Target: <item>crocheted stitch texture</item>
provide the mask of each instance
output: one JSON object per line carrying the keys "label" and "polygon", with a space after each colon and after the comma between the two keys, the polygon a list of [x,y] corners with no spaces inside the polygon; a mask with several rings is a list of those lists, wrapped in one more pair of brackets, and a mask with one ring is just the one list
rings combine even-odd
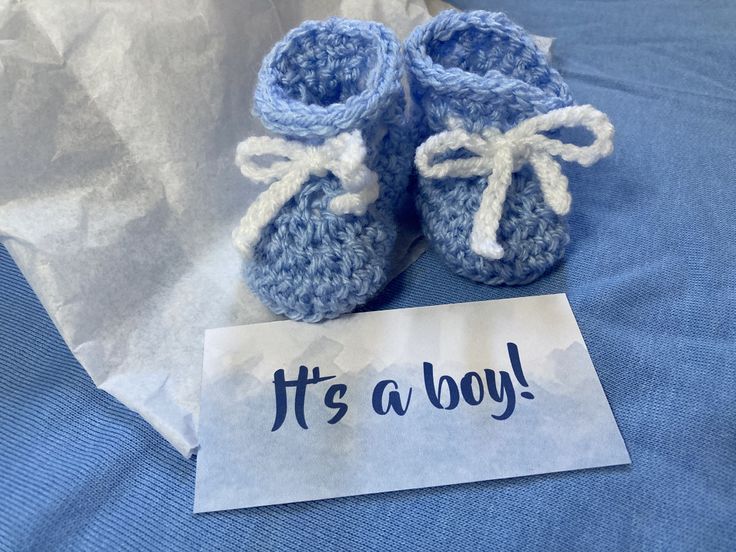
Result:
{"label": "crocheted stitch texture", "polygon": [[367,148],[366,165],[379,175],[380,196],[364,215],[337,215],[328,208],[331,199],[344,191],[338,178],[332,172],[323,177],[312,175],[297,195],[287,202],[264,230],[245,269],[246,281],[259,298],[273,311],[293,319],[313,322],[347,313],[369,300],[385,284],[390,256],[396,237],[396,226],[393,215],[405,192],[415,146],[405,119],[405,98],[401,83],[403,64],[398,41],[388,29],[377,23],[332,18],[325,21],[307,21],[286,35],[263,61],[255,93],[254,111],[266,128],[286,138],[314,145],[340,133],[359,129]]}
{"label": "crocheted stitch texture", "polygon": [[[405,46],[412,95],[423,116],[419,131],[421,140],[454,125],[476,133],[491,125],[504,132],[527,118],[573,104],[567,85],[556,70],[552,69],[527,33],[502,13],[446,11],[412,32]],[[539,184],[529,169],[525,168],[515,174],[507,195],[498,232],[498,241],[504,250],[504,257],[498,260],[488,259],[471,251],[469,243],[473,222],[486,182],[484,177],[435,179],[420,177],[417,202],[425,233],[448,265],[461,275],[491,285],[509,285],[526,284],[540,277],[562,258],[569,238],[565,221],[545,204]]]}

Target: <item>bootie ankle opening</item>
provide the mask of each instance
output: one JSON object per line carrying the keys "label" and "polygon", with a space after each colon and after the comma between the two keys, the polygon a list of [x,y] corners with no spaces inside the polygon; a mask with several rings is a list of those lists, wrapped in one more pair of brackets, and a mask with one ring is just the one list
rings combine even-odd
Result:
{"label": "bootie ankle opening", "polygon": [[267,128],[277,133],[304,138],[326,137],[363,126],[376,117],[385,107],[401,86],[400,44],[388,29],[377,23],[332,18],[324,22],[308,21],[288,33],[264,60],[256,89],[254,110]]}
{"label": "bootie ankle opening", "polygon": [[481,76],[500,76],[521,81],[556,95],[560,85],[553,81],[547,61],[528,35],[522,29],[515,25],[503,14],[476,13],[456,21],[450,25],[444,25],[430,31],[426,37],[426,50],[429,57],[436,63],[447,69],[457,68],[461,71]]}
{"label": "bootie ankle opening", "polygon": [[496,126],[504,131],[528,117],[572,104],[572,97],[566,84],[557,71],[550,67],[544,56],[524,29],[513,23],[505,14],[481,11],[461,12],[449,10],[442,13],[426,24],[415,29],[406,42],[407,59],[415,96],[428,111],[427,116],[430,127],[435,131],[446,125],[449,118],[463,119],[467,129],[477,131],[488,125]]}
{"label": "bootie ankle opening", "polygon": [[276,83],[288,97],[308,105],[314,104],[325,107],[335,103],[340,103],[366,90],[371,76],[371,67],[375,66],[377,55],[377,46],[371,38],[331,26],[323,28],[317,28],[294,38],[273,65],[276,75]]}

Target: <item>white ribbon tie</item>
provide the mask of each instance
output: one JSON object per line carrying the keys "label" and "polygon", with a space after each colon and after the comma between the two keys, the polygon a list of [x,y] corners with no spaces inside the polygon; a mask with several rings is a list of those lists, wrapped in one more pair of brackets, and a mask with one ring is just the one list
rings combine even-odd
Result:
{"label": "white ribbon tie", "polygon": [[[569,213],[571,201],[567,180],[554,156],[588,167],[600,159],[612,153],[614,128],[605,114],[588,105],[558,109],[526,120],[504,133],[494,128],[488,128],[477,134],[460,129],[447,130],[431,137],[418,148],[415,160],[419,173],[426,178],[439,179],[454,177],[466,178],[482,176],[487,178],[487,185],[482,195],[479,209],[475,214],[470,239],[470,249],[477,254],[490,259],[502,259],[504,251],[497,241],[497,234],[507,191],[512,179],[512,174],[528,163],[537,175],[545,202],[558,216]],[[594,142],[587,146],[578,146],[547,137],[540,133],[578,125],[586,128],[594,134]],[[463,149],[475,155],[464,159],[453,159],[432,163],[437,156]]]}
{"label": "white ribbon tie", "polygon": [[[345,192],[332,198],[329,205],[330,210],[337,215],[351,214],[362,215],[379,196],[378,176],[365,166],[366,148],[360,130],[355,130],[329,138],[321,145],[314,146],[279,138],[265,137],[250,137],[237,146],[236,162],[244,176],[260,184],[269,185],[268,189],[260,194],[251,205],[233,233],[233,240],[236,246],[246,258],[250,257],[263,229],[269,224],[284,205],[300,191],[311,175],[322,177],[331,172],[338,178]],[[281,158],[267,165],[257,163],[260,156],[267,156]]]}

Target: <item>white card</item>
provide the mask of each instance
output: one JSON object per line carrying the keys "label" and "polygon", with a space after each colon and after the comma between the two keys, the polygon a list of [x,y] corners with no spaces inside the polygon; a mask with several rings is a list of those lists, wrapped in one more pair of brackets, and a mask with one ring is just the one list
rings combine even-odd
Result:
{"label": "white card", "polygon": [[195,512],[203,512],[469,482],[630,463],[629,456],[565,295],[552,295],[356,314],[316,325],[286,321],[208,330],[205,337],[200,426],[201,445],[197,460]]}

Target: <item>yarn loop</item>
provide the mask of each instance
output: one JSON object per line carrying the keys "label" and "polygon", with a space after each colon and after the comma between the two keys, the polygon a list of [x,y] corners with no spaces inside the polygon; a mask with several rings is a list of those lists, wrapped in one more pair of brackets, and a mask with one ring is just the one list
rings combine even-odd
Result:
{"label": "yarn loop", "polygon": [[[505,251],[497,241],[497,235],[507,191],[511,183],[512,174],[528,163],[537,175],[545,202],[558,216],[569,213],[571,197],[568,191],[568,181],[554,156],[588,167],[600,159],[612,153],[614,128],[605,114],[588,105],[561,108],[527,119],[504,133],[491,126],[478,133],[471,133],[462,128],[456,128],[433,135],[418,148],[415,161],[419,172],[424,178],[441,179],[452,177],[487,177],[487,185],[481,197],[480,206],[475,214],[470,239],[471,251],[489,259],[502,259]],[[592,132],[595,138],[592,144],[583,147],[550,138],[540,133],[567,127],[583,126]],[[459,150],[466,150],[475,156],[433,163],[435,158]]]}
{"label": "yarn loop", "polygon": [[[312,175],[323,177],[332,172],[339,180],[345,192],[331,199],[330,210],[337,215],[353,214],[363,215],[371,203],[375,202],[379,195],[378,175],[365,166],[366,148],[360,130],[353,130],[328,139],[320,146],[309,145],[296,141],[264,136],[248,138],[237,146],[236,163],[245,177],[270,187],[259,195],[251,205],[233,233],[233,240],[236,246],[246,258],[250,258],[263,230],[287,202],[297,194]],[[258,163],[257,159],[263,156],[278,157],[282,159],[267,165]]]}

